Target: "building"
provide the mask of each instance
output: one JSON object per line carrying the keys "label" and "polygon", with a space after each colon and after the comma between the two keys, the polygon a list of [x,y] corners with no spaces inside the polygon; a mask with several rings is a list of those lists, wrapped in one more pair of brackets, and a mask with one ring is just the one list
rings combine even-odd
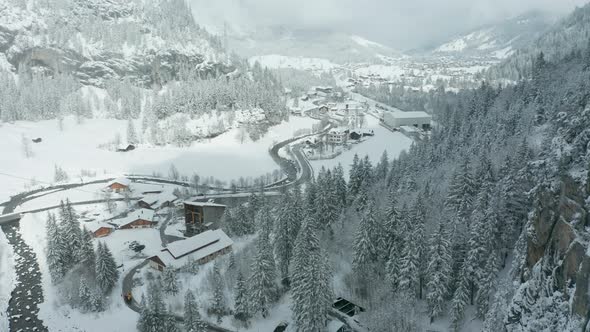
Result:
{"label": "building", "polygon": [[365,312],[364,308],[349,301],[341,297],[338,297],[334,302],[332,306],[335,309],[345,314],[350,317],[352,317],[357,314],[361,312]]}
{"label": "building", "polygon": [[155,206],[158,201],[157,197],[151,196],[147,196],[145,197],[144,197],[137,202],[137,204],[140,208],[151,209],[155,209]]}
{"label": "building", "polygon": [[197,234],[207,230],[218,228],[218,224],[224,214],[226,206],[210,202],[191,202],[185,201],[184,204],[185,218],[186,230],[188,234]]}
{"label": "building", "polygon": [[384,112],[384,116],[383,120],[386,125],[393,128],[398,128],[402,126],[412,126],[420,128],[426,130],[430,129],[432,118],[430,115],[425,112],[417,111],[419,112],[405,112],[400,111],[396,112]]}
{"label": "building", "polygon": [[326,105],[321,105],[318,109],[319,113],[322,114],[327,114],[330,110],[330,108]]}
{"label": "building", "polygon": [[118,193],[128,191],[130,190],[130,186],[131,182],[129,179],[125,178],[118,178],[120,179],[116,179],[109,184],[108,187],[111,191]]}
{"label": "building", "polygon": [[164,190],[156,192],[151,192],[143,193],[146,195],[140,199],[137,203],[138,206],[142,208],[156,210],[167,207],[173,207],[178,199],[174,194],[172,190]]}
{"label": "building", "polygon": [[114,231],[113,227],[107,224],[99,223],[91,223],[87,225],[85,225],[86,229],[92,233],[94,237],[98,238],[103,237],[105,237],[109,235]]}
{"label": "building", "polygon": [[346,143],[348,136],[349,132],[349,128],[339,127],[338,128],[334,128],[329,131],[327,135],[327,143],[332,144],[342,144]]}
{"label": "building", "polygon": [[149,263],[151,267],[157,270],[162,271],[167,268],[177,269],[189,264],[204,264],[211,261],[221,255],[229,253],[232,249],[233,242],[221,229],[209,230],[189,238],[171,243],[157,255],[153,256],[149,258]]}
{"label": "building", "polygon": [[126,218],[116,219],[111,222],[111,223],[116,226],[120,229],[127,229],[148,228],[152,227],[158,223],[154,221],[154,211],[150,209],[143,208],[129,213]]}

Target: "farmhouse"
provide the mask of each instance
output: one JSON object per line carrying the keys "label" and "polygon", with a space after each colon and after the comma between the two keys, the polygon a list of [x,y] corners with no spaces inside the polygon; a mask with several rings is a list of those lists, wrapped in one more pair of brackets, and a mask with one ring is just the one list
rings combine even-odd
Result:
{"label": "farmhouse", "polygon": [[398,128],[402,126],[412,126],[421,128],[426,130],[430,129],[430,126],[432,118],[430,115],[425,112],[417,111],[419,112],[384,112],[384,123],[389,126],[393,128]]}
{"label": "farmhouse", "polygon": [[327,135],[327,143],[332,144],[342,144],[346,142],[348,136],[349,130],[348,128],[340,127],[336,128],[334,128],[329,131]]}
{"label": "farmhouse", "polygon": [[217,228],[219,220],[220,220],[225,210],[226,206],[224,205],[208,202],[193,202],[185,201],[184,204],[185,218],[186,230],[188,234],[197,234],[206,230]]}
{"label": "farmhouse", "polygon": [[111,182],[108,186],[108,188],[114,192],[118,193],[128,191],[130,190],[130,186],[131,182],[129,179],[125,178],[118,178]]}
{"label": "farmhouse", "polygon": [[116,225],[120,229],[128,229],[145,228],[149,228],[155,225],[156,223],[154,220],[154,211],[149,209],[143,208],[129,213],[127,217],[113,220],[112,224]]}
{"label": "farmhouse", "polygon": [[204,264],[212,260],[221,255],[228,253],[232,250],[233,242],[221,229],[209,230],[189,238],[171,243],[157,255],[149,258],[149,263],[151,267],[157,270],[162,271],[167,268],[177,269],[188,264],[194,263],[199,264]]}
{"label": "farmhouse", "polygon": [[91,223],[87,225],[86,226],[87,230],[91,232],[94,237],[98,238],[107,236],[113,232],[113,227],[107,224],[101,223]]}
{"label": "farmhouse", "polygon": [[143,193],[147,195],[141,198],[137,203],[138,206],[142,208],[156,210],[166,207],[172,207],[177,200],[178,199],[171,190],[163,190],[165,191]]}

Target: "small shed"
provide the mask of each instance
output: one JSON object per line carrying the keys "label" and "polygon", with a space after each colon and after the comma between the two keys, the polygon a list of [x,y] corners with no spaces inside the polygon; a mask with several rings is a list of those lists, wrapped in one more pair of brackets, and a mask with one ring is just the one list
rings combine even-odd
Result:
{"label": "small shed", "polygon": [[360,312],[364,312],[365,310],[364,308],[349,301],[341,297],[338,297],[334,302],[332,306],[337,310],[351,317]]}

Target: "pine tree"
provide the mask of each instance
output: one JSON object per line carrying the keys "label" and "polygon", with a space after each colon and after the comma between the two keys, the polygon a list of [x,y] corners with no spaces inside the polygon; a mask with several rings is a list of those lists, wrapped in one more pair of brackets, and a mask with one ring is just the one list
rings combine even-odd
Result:
{"label": "pine tree", "polygon": [[53,284],[58,283],[65,274],[66,270],[62,258],[64,249],[56,219],[54,214],[48,213],[48,220],[46,226],[47,250],[47,262]]}
{"label": "pine tree", "polygon": [[173,269],[169,268],[164,270],[162,280],[162,287],[165,293],[167,294],[174,295],[178,294],[179,290],[178,279],[176,271]]}
{"label": "pine tree", "polygon": [[356,197],[363,181],[361,168],[362,168],[361,162],[357,154],[354,154],[353,161],[350,170],[349,174],[348,191],[348,196],[350,201],[354,200]]}
{"label": "pine tree", "polygon": [[236,281],[236,286],[234,294],[234,316],[236,319],[246,322],[249,318],[250,312],[248,302],[248,297],[247,297],[245,281],[241,271],[238,274]]}
{"label": "pine tree", "polygon": [[61,251],[62,258],[62,262],[67,272],[70,269],[79,262],[79,249],[81,246],[81,233],[80,224],[76,213],[68,199],[65,204],[62,200],[60,204],[60,217],[61,221],[58,228],[60,233],[60,237],[62,240],[60,247],[63,246],[63,251]]}
{"label": "pine tree", "polygon": [[99,287],[104,293],[109,293],[117,281],[119,276],[119,273],[113,256],[110,250],[105,243],[99,242],[96,255],[95,272],[96,276],[96,280]]}
{"label": "pine tree", "polygon": [[276,292],[276,285],[275,281],[276,277],[274,256],[270,244],[268,230],[261,230],[257,243],[257,252],[252,265],[252,273],[248,283],[251,288],[250,296],[252,313],[261,313],[262,317],[267,317],[270,304],[274,299]]}
{"label": "pine tree", "polygon": [[101,312],[105,310],[105,309],[102,296],[98,290],[94,290],[91,294],[91,300],[90,298],[92,310],[94,312]]}
{"label": "pine tree", "polygon": [[482,278],[478,280],[478,291],[476,296],[477,312],[477,316],[484,319],[490,307],[490,297],[493,295],[496,284],[498,268],[499,264],[496,253],[492,252],[488,256]]}
{"label": "pine tree", "polygon": [[85,277],[83,276],[82,276],[79,282],[79,290],[78,294],[80,301],[81,307],[84,313],[85,312],[92,311],[93,307],[92,302],[92,295],[89,288]]}
{"label": "pine tree", "polygon": [[290,193],[286,192],[281,198],[281,202],[279,206],[279,210],[275,219],[274,230],[275,239],[274,240],[274,248],[278,261],[278,267],[283,284],[288,285],[289,283],[289,268],[292,258],[295,239],[293,236],[292,223],[291,225],[292,219],[293,200]]}
{"label": "pine tree", "polygon": [[[469,281],[465,278],[461,278],[459,282],[458,281],[458,286],[453,295],[451,302],[451,310],[450,315],[451,323],[451,327],[454,331],[458,331],[460,329],[462,320],[463,320],[465,308],[468,304],[469,300],[469,292],[468,285]],[[464,267],[461,272],[462,276],[468,273]]]}
{"label": "pine tree", "polygon": [[308,218],[304,222],[299,236],[296,243],[294,261],[294,268],[292,278],[292,293],[293,301],[292,310],[296,324],[297,331],[316,332],[324,331],[327,322],[332,300],[331,275],[326,256],[322,253],[317,235],[317,228],[313,226],[313,221]]}
{"label": "pine tree", "polygon": [[387,150],[385,150],[382,155],[379,162],[375,168],[375,178],[379,180],[386,179],[389,168],[389,161],[388,157]]}
{"label": "pine tree", "polygon": [[184,307],[183,324],[186,332],[206,332],[206,326],[202,319],[200,314],[198,305],[192,292],[190,290],[186,292],[184,302]]}
{"label": "pine tree", "polygon": [[429,280],[427,285],[428,293],[426,298],[428,303],[429,314],[431,322],[443,312],[445,299],[448,293],[449,278],[451,274],[451,269],[452,259],[450,249],[449,234],[445,231],[443,223],[440,222],[437,230],[431,236],[429,252],[430,252],[430,259],[427,269],[427,273]]}
{"label": "pine tree", "polygon": [[81,245],[78,252],[80,262],[87,266],[94,266],[96,257],[95,258],[95,253],[93,243],[93,236],[84,226],[82,230],[81,237]]}
{"label": "pine tree", "polygon": [[225,314],[226,308],[225,300],[223,292],[223,283],[219,263],[215,262],[213,269],[213,296],[212,301],[211,312],[217,316],[218,323],[222,322],[221,321],[221,317]]}
{"label": "pine tree", "polygon": [[376,210],[373,202],[371,201],[368,205],[367,210],[363,216],[357,229],[353,246],[354,251],[353,262],[353,269],[358,273],[368,273],[372,268],[374,263],[378,260],[379,256],[378,248],[382,246],[380,242],[380,231],[378,223],[376,219]]}
{"label": "pine tree", "polygon": [[130,144],[136,144],[138,143],[138,139],[134,124],[131,118],[129,118],[127,125],[127,142]]}

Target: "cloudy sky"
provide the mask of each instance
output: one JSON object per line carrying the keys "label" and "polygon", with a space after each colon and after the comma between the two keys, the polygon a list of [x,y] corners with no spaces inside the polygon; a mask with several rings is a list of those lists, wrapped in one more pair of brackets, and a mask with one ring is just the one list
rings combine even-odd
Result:
{"label": "cloudy sky", "polygon": [[487,23],[497,21],[503,18],[513,17],[531,10],[541,10],[563,15],[590,0],[215,0],[190,0],[193,5],[198,20],[218,20],[222,16],[245,29],[250,28],[254,25],[284,24],[294,26],[329,28],[360,35],[398,49],[406,49],[423,46]]}

